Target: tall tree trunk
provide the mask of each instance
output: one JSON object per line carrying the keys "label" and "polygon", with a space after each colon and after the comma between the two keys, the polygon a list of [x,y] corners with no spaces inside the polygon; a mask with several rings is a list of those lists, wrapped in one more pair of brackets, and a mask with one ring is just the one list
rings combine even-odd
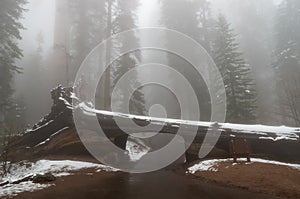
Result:
{"label": "tall tree trunk", "polygon": [[[111,56],[111,50],[112,44],[110,40],[108,40],[106,48],[106,61],[105,66],[108,66],[106,70],[105,77],[105,83],[104,92],[105,98],[104,103],[104,107],[106,110],[110,110],[111,101],[110,92],[111,70],[110,66]],[[106,2],[108,3],[107,17],[107,24],[106,37],[107,39],[111,37],[112,25],[112,1],[110,0]]]}

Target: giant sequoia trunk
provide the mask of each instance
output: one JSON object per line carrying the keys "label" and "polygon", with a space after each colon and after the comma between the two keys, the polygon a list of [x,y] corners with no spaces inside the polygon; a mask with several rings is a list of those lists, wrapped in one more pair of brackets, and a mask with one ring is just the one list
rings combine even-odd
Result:
{"label": "giant sequoia trunk", "polygon": [[[51,94],[53,101],[51,112],[20,138],[15,144],[21,153],[25,154],[27,149],[32,154],[41,154],[82,155],[89,155],[80,140],[74,127],[72,112],[75,108],[72,103],[72,89],[59,86],[52,90]],[[300,144],[299,140],[300,130],[295,128],[288,128],[292,131],[287,134],[278,132],[282,127],[255,126],[227,124],[219,124],[218,129],[222,133],[215,147],[208,157],[223,158],[229,157],[229,142],[233,139],[246,139],[251,147],[251,152],[252,156],[257,156],[286,161],[296,161],[300,162]],[[188,159],[193,160],[198,157],[198,153],[208,129],[212,127],[215,123],[190,122],[186,121],[166,120],[155,118],[148,118],[130,115],[114,113],[110,113],[103,111],[97,111],[98,120],[107,137],[118,146],[118,142],[119,138],[124,137],[126,129],[130,130],[131,132],[135,130],[131,123],[132,121],[141,126],[148,126],[147,131],[150,132],[155,129],[161,129],[159,133],[176,134],[180,125],[185,132],[188,136],[196,125],[198,130],[196,138],[186,153],[187,157],[194,157]],[[123,122],[122,130],[118,127],[114,119],[116,117]],[[89,129],[89,114],[83,119]],[[82,107],[78,106],[76,109],[87,112]],[[125,149],[124,140],[119,148]],[[152,125],[149,121],[153,121]],[[271,129],[276,128],[276,130]]]}

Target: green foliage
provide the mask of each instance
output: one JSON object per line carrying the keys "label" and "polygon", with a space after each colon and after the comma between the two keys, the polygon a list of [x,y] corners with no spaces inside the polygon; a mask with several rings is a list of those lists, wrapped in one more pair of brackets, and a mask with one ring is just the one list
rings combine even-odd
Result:
{"label": "green foliage", "polygon": [[[138,4],[138,0],[121,1],[123,0],[115,0],[113,5],[112,16],[112,29],[108,31],[112,34],[136,28],[136,12]],[[114,61],[111,67],[112,69],[112,80],[111,89],[113,89],[121,77],[129,70],[134,69],[140,60],[141,56],[140,51],[135,51],[124,55],[117,60]],[[142,115],[146,114],[145,109],[145,98],[142,90],[140,88],[134,92],[129,104],[129,109],[131,114],[135,114]],[[123,49],[126,49],[130,46],[137,46],[139,42],[138,38],[133,34],[126,40],[118,41],[114,41],[112,45],[112,53]],[[121,111],[125,109],[121,107],[127,107],[128,105],[125,100],[122,100],[125,93],[129,92],[130,88],[131,87],[138,83],[138,74],[134,73],[136,77],[129,80],[128,86],[124,89],[120,89],[117,91],[118,95],[118,100]]]}
{"label": "green foliage", "polygon": [[[112,62],[109,69],[109,75],[110,81],[110,85],[105,84],[105,90],[104,95],[110,95],[117,83],[124,74],[130,70],[135,68],[140,60],[140,56],[141,56],[139,51],[133,52],[123,55],[116,60],[111,60],[112,56],[117,54],[124,49],[126,49],[130,46],[134,46],[138,45],[139,41],[137,37],[133,34],[126,40],[123,39],[119,40],[113,39],[110,44],[107,45],[106,64]],[[105,1],[105,14],[103,19],[105,23],[104,27],[105,39],[115,34],[128,30],[132,29],[136,27],[136,13],[138,4],[136,0],[123,1],[119,0],[115,0],[111,1]],[[138,84],[138,74],[136,73],[134,78],[130,79],[128,85],[121,89],[115,90],[117,94],[117,99],[112,99],[117,101],[113,102],[117,106],[115,110],[121,112],[125,111],[128,104],[124,98],[124,95],[129,92],[136,82]],[[134,94],[132,99],[129,105],[129,109],[130,113],[134,114],[145,115],[145,102],[144,95],[142,90],[137,90]],[[111,101],[111,96],[107,96],[104,100],[106,104],[104,108],[107,109],[108,101]],[[108,78],[107,74],[105,78]]]}
{"label": "green foliage", "polygon": [[79,68],[82,62],[89,52],[100,42],[104,39],[104,32],[103,34],[105,23],[104,18],[106,14],[105,7],[105,1],[93,0],[88,0],[84,1],[80,0],[68,0],[69,12],[67,16],[71,17],[67,20],[70,22],[69,32],[71,36],[70,45],[65,47],[71,52],[69,52],[72,63],[72,67],[70,73],[74,76]]}
{"label": "green foliage", "polygon": [[[72,18],[70,18],[71,23],[70,28],[72,37],[70,47],[70,54],[72,59],[71,66],[72,64],[71,73],[74,75],[85,57],[94,47],[111,35],[119,33],[136,27],[136,15],[138,4],[138,0],[130,0],[126,1],[118,0],[103,0],[105,1],[91,0],[83,1],[79,0],[69,1],[69,4]],[[110,68],[110,92],[114,88],[117,82],[126,72],[135,67],[140,60],[140,52],[136,52],[130,53],[121,57],[117,60],[112,60],[113,62]],[[132,113],[139,114],[145,114],[145,101],[143,92],[139,90],[134,94],[131,109]],[[110,56],[118,52],[122,49],[129,45],[135,45],[139,42],[136,36],[132,33],[130,40],[124,41],[113,41],[108,50],[110,55]],[[120,105],[120,111],[125,109],[121,108],[128,105],[122,101],[124,93],[128,90],[118,91],[119,96],[118,103]],[[97,97],[103,99],[104,92],[103,87],[99,87]],[[138,73],[135,78],[130,81],[129,87],[133,85],[138,79]],[[104,109],[103,103],[96,102],[97,104],[97,108]],[[104,81],[99,83],[104,85]]]}
{"label": "green foliage", "polygon": [[0,0],[0,17],[1,21],[0,26],[0,118],[3,120],[8,113],[11,108],[12,103],[11,98],[13,91],[11,84],[13,77],[16,72],[21,72],[21,68],[16,65],[16,60],[22,58],[22,51],[18,46],[18,42],[21,38],[20,31],[23,27],[20,20],[24,11],[25,0],[13,0],[15,1],[7,0]]}
{"label": "green foliage", "polygon": [[300,21],[300,1],[296,0],[285,0],[280,4],[277,15],[275,28],[276,36],[276,48],[274,52],[274,61],[273,65],[277,79],[277,91],[279,95],[280,102],[281,114],[286,118],[292,119],[294,121],[293,124],[300,125],[300,107],[299,103],[300,97],[300,75]]}
{"label": "green foliage", "polygon": [[255,85],[253,80],[251,76],[251,71],[249,67],[243,58],[243,54],[239,52],[239,47],[235,40],[235,36],[230,26],[224,16],[220,16],[217,22],[216,27],[216,37],[213,48],[214,60],[219,69],[223,79],[226,90],[227,98],[227,122],[242,123],[252,123],[256,121],[256,96]]}
{"label": "green foliage", "polygon": [[275,67],[281,75],[292,75],[298,68],[298,73],[300,70],[300,21],[299,19],[300,15],[300,2],[296,0],[284,0],[280,5],[278,11],[276,20],[277,22],[275,26],[276,36],[276,44],[275,57],[276,59],[274,65]]}

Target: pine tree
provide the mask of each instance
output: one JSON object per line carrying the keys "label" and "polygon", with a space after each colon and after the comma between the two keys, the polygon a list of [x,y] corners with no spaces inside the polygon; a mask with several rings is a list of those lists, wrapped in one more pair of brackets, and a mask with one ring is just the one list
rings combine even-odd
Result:
{"label": "pine tree", "polygon": [[300,1],[296,0],[284,0],[280,5],[278,10],[277,17],[277,22],[275,27],[276,37],[276,43],[274,66],[275,73],[277,77],[277,91],[279,99],[280,114],[282,115],[282,121],[289,124],[296,125],[300,125],[300,107],[299,103],[300,97],[300,75],[300,19]]}
{"label": "pine tree", "polygon": [[[132,29],[136,27],[136,10],[139,3],[135,0],[124,1],[120,0],[113,1],[106,1],[106,7],[111,9],[111,13],[108,14],[106,19],[107,22],[106,31],[108,34],[107,36],[120,33],[120,32]],[[140,51],[135,51],[137,52],[132,52],[125,55],[116,60],[110,60],[114,62],[110,66],[109,74],[110,78],[110,84],[105,86],[110,87],[110,94],[117,83],[122,76],[128,71],[132,69],[137,65],[140,60]],[[145,100],[143,92],[140,88],[134,92],[129,107],[130,113],[134,114],[145,115]],[[130,46],[136,46],[139,42],[137,37],[133,33],[129,40],[112,41],[111,48],[109,53],[114,53],[119,51]],[[123,89],[117,91],[118,95],[118,100],[117,104],[119,104],[118,110],[120,111],[124,110],[124,106],[128,106],[127,102],[123,100],[124,94],[131,90],[130,87],[139,82],[137,73],[135,78],[131,79],[129,84]],[[106,100],[111,100],[110,95]],[[108,20],[112,20],[109,23]],[[111,18],[109,15],[111,14]],[[111,6],[108,5],[111,4]]]}
{"label": "pine tree", "polygon": [[[136,12],[138,4],[136,0],[123,1],[119,0],[106,0],[102,1],[94,0],[89,0],[85,1],[77,0],[72,1],[68,0],[68,4],[71,10],[68,15],[68,19],[70,22],[70,26],[67,34],[71,34],[66,38],[71,38],[69,46],[69,53],[71,58],[70,65],[71,65],[70,72],[72,78],[74,78],[75,74],[83,60],[94,47],[107,38],[120,32],[131,29],[136,27]],[[134,52],[123,56],[117,60],[110,60],[111,55],[118,52],[127,45],[131,45],[134,42],[139,42],[134,33],[129,41],[112,41],[112,44],[107,48],[106,62],[113,61],[113,63],[106,72],[107,72],[102,78],[96,94],[96,107],[100,109],[110,109],[111,92],[117,82],[121,76],[134,67],[135,67],[140,59],[140,52]],[[131,112],[137,114],[144,114],[145,110],[145,101],[143,92],[141,90],[137,90],[134,95],[131,105]],[[120,111],[122,111],[122,106],[126,106],[123,101],[122,95],[127,91],[124,90],[119,92],[118,104],[120,105]],[[138,73],[132,81],[132,84],[138,82]]]}
{"label": "pine tree", "polygon": [[68,3],[70,9],[69,17],[68,21],[70,22],[69,32],[70,36],[69,52],[68,53],[70,65],[69,73],[70,79],[74,79],[77,71],[85,58],[92,49],[105,38],[103,31],[105,11],[105,1],[93,0],[88,0],[84,1],[80,0],[69,0]]}
{"label": "pine tree", "polygon": [[269,124],[274,124],[275,119],[274,114],[269,114],[274,112],[275,102],[275,87],[274,77],[271,65],[271,56],[273,48],[273,25],[275,10],[275,4],[274,0],[243,0],[243,3],[240,3],[240,0],[231,0],[224,2],[229,6],[223,11],[227,13],[228,19],[232,24],[235,31],[239,33],[239,41],[242,45],[240,46],[245,58],[252,68],[255,77],[257,88],[258,100],[257,104],[258,106],[257,110],[260,123]]}
{"label": "pine tree", "polygon": [[[65,42],[67,46],[62,46],[66,52],[67,59],[68,60],[70,78],[74,78],[77,71],[83,60],[94,47],[109,37],[120,32],[131,29],[136,27],[136,18],[135,14],[138,6],[137,0],[130,0],[125,2],[120,0],[105,0],[101,1],[97,0],[89,0],[85,1],[77,0],[65,0],[69,8],[64,11],[69,12],[63,16],[67,19],[63,19],[68,22],[66,33],[67,34]],[[117,60],[115,60],[101,80],[96,95],[96,107],[100,109],[109,109],[112,89],[120,77],[126,72],[135,66],[140,59],[140,52],[134,52],[124,56]],[[143,92],[139,90],[135,93],[131,107],[132,111],[137,114],[143,114],[145,109],[145,101]],[[133,34],[130,41],[113,41],[111,45],[107,50],[107,55],[106,59],[110,59],[111,55],[118,52],[127,45],[131,45],[132,42],[139,42],[134,34]],[[120,93],[119,106],[125,105],[122,99],[122,91]],[[135,81],[138,81],[138,74],[136,74]]]}
{"label": "pine tree", "polygon": [[13,0],[15,1],[7,0],[0,0],[0,16],[1,20],[0,27],[0,122],[4,119],[8,112],[11,107],[11,96],[13,92],[12,86],[11,84],[13,77],[16,72],[21,72],[21,68],[16,65],[16,61],[22,57],[22,52],[18,45],[17,41],[21,39],[20,31],[23,27],[21,23],[20,24],[20,19],[24,10],[23,6],[24,6],[27,0]]}
{"label": "pine tree", "polygon": [[213,47],[214,60],[222,75],[226,91],[227,99],[227,122],[242,123],[251,123],[255,122],[256,118],[256,95],[254,82],[251,76],[251,72],[249,67],[246,63],[241,52],[239,52],[239,47],[235,40],[235,36],[229,24],[224,16],[220,16],[217,21],[216,28],[215,41]]}

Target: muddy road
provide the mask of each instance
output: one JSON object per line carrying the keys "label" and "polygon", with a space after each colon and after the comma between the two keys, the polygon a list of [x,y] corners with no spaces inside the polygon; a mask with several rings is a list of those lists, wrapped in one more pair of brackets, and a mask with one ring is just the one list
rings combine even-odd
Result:
{"label": "muddy road", "polygon": [[94,174],[81,171],[72,176],[63,177],[58,179],[55,183],[55,185],[43,190],[31,193],[23,193],[14,198],[23,199],[36,199],[40,198],[47,199],[54,199],[58,198],[71,199],[85,199],[83,198],[96,199],[100,198],[107,199],[178,199],[242,199],[276,199],[276,197],[267,196],[262,194],[253,193],[245,190],[234,188],[223,187],[212,183],[204,182],[189,175],[178,174],[171,170],[161,170],[156,172],[141,174],[131,174],[119,172],[115,173],[109,173],[103,172]]}

